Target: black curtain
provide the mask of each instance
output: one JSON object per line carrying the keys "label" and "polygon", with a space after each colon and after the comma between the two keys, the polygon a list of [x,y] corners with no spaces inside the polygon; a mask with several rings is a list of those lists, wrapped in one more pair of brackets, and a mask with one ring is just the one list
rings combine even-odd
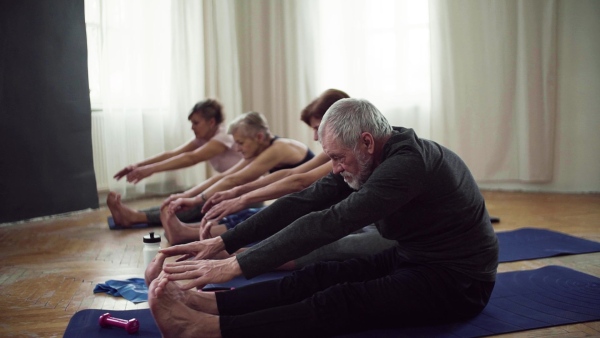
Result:
{"label": "black curtain", "polygon": [[91,114],[87,66],[87,48],[83,0],[0,0],[0,223],[16,221],[98,207],[98,199],[94,172],[91,139]]}

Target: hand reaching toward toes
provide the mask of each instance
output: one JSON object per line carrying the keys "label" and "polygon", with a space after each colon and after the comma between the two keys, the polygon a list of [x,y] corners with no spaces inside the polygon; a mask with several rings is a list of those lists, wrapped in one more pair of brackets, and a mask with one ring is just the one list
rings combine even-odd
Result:
{"label": "hand reaching toward toes", "polygon": [[202,212],[205,213],[209,210],[214,206],[224,201],[237,197],[237,195],[232,191],[235,189],[230,189],[226,191],[222,191],[214,193],[207,201],[206,200],[202,209]]}
{"label": "hand reaching toward toes", "polygon": [[169,211],[173,213],[178,212],[176,211],[187,210],[193,208],[194,206],[198,204],[195,198],[179,198],[169,203]]}
{"label": "hand reaching toward toes", "polygon": [[231,257],[223,260],[191,260],[166,264],[164,270],[169,281],[184,280],[192,280],[180,287],[181,289],[188,290],[194,288],[202,289],[206,284],[213,283],[221,283],[226,282],[241,274],[241,270],[236,257]]}
{"label": "hand reaching toward toes", "polygon": [[177,245],[166,248],[160,249],[159,253],[163,254],[167,256],[184,255],[194,256],[196,260],[201,259],[208,259],[212,258],[226,248],[221,238],[222,237],[215,237],[207,240],[197,241],[185,244]]}
{"label": "hand reaching toward toes", "polygon": [[177,194],[173,194],[171,195],[163,201],[160,208],[162,209],[169,206],[170,203],[180,198],[184,198],[188,196],[184,194],[186,193],[179,193]]}
{"label": "hand reaching toward toes", "polygon": [[227,216],[238,212],[244,210],[245,206],[241,201],[241,197],[231,199],[221,202],[214,206],[208,211],[206,212],[204,217],[210,220],[215,219],[219,220]]}
{"label": "hand reaching toward toes", "polygon": [[200,225],[199,232],[200,239],[203,240],[212,238],[211,231],[212,226],[217,225],[219,220],[203,218]]}

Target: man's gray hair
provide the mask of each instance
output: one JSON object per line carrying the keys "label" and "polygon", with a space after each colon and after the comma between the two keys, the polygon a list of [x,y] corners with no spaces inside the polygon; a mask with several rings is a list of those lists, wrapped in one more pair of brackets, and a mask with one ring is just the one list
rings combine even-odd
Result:
{"label": "man's gray hair", "polygon": [[349,148],[356,149],[360,137],[363,132],[368,132],[373,135],[374,139],[378,140],[391,135],[392,131],[392,127],[380,111],[372,104],[368,101],[363,99],[347,98],[337,101],[329,108],[323,117],[320,125],[318,131],[319,140],[322,140],[324,129],[328,127],[333,137],[337,139],[345,146]]}

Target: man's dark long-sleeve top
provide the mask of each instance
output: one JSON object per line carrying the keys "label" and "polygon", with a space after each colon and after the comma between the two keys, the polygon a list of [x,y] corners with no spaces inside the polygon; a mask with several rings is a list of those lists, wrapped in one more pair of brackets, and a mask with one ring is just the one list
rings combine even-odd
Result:
{"label": "man's dark long-sleeve top", "polygon": [[331,173],[304,190],[281,198],[268,207],[221,236],[228,252],[232,253],[247,244],[266,239],[236,256],[245,278],[251,278],[304,255],[315,249],[339,239],[371,223],[375,223],[382,237],[398,241],[397,253],[410,262],[438,265],[461,272],[479,280],[494,281],[498,262],[498,243],[486,209],[484,200],[472,175],[462,160],[450,150],[434,142],[418,138],[412,129],[394,128],[393,134],[384,147],[380,164],[358,191],[351,190],[340,175]]}

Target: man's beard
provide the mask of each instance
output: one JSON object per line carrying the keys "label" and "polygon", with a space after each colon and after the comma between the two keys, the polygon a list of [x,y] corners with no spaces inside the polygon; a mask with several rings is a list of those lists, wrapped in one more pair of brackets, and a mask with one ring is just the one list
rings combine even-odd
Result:
{"label": "man's beard", "polygon": [[359,190],[364,184],[372,173],[373,158],[368,155],[363,156],[363,155],[357,152],[356,154],[356,158],[359,165],[359,172],[356,176],[347,172],[342,172],[342,175],[345,181],[351,188],[355,190]]}

